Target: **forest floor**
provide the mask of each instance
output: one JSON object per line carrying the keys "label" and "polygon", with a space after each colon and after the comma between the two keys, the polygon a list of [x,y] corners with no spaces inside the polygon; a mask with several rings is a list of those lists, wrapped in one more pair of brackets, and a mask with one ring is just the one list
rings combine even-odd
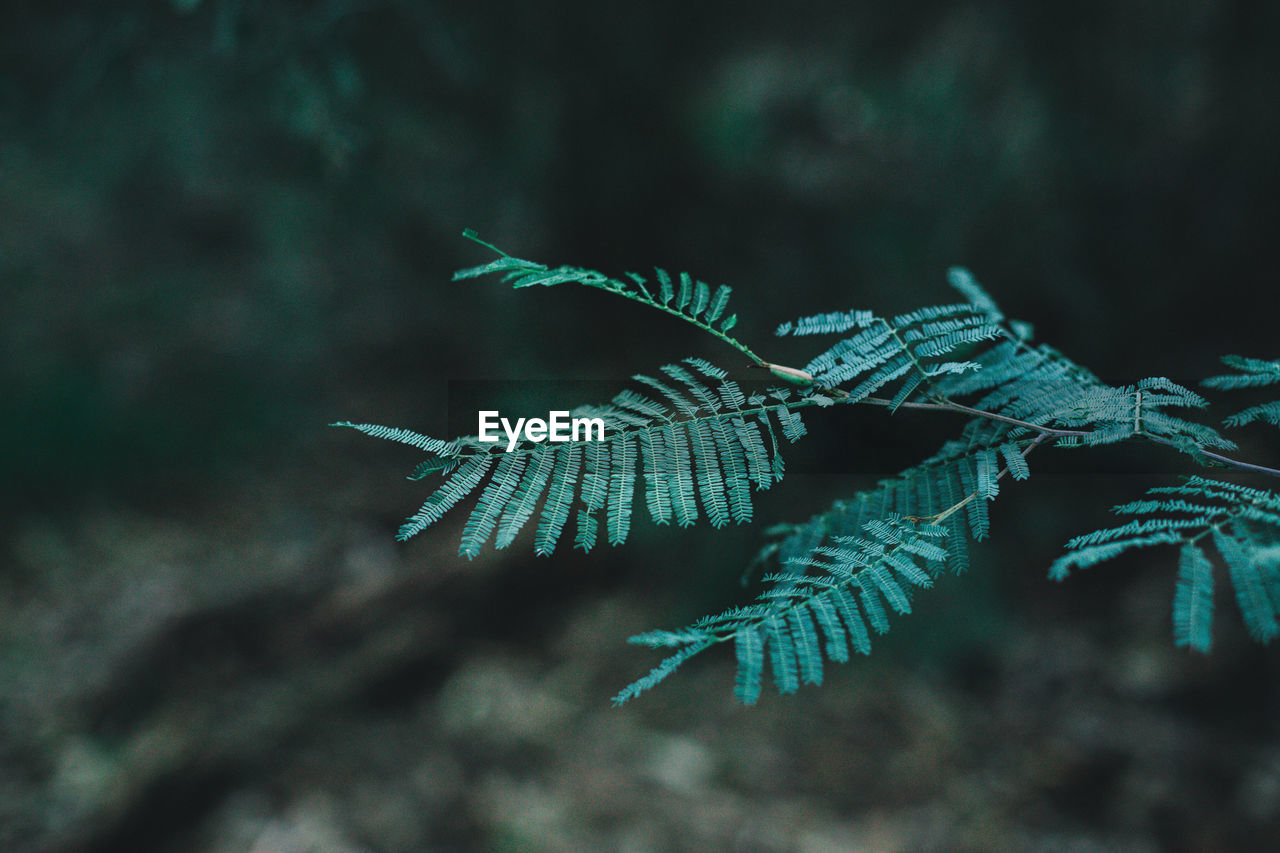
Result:
{"label": "forest floor", "polygon": [[5,654],[0,731],[0,846],[7,851],[266,851],[569,850],[907,851],[912,850],[1262,850],[1280,827],[1280,742],[1274,726],[1276,661],[1227,628],[1213,657],[1199,658],[1174,649],[1167,632],[1168,572],[1140,573],[1118,593],[1119,628],[1063,612],[1004,621],[988,640],[941,658],[883,641],[884,653],[827,672],[827,685],[780,698],[770,687],[757,707],[743,708],[732,700],[732,654],[710,654],[623,709],[611,707],[609,696],[657,660],[623,638],[671,620],[674,605],[635,579],[585,581],[575,569],[518,555],[459,561],[450,527],[405,548],[390,539],[398,509],[342,471],[313,469],[225,484],[191,505],[150,508],[86,507],[66,518],[19,518],[11,541],[12,580],[1,602]]}

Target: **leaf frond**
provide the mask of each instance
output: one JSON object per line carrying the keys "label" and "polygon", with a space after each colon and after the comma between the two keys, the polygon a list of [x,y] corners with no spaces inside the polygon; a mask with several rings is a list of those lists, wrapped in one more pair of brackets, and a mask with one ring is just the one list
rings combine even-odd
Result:
{"label": "leaf frond", "polygon": [[1234,355],[1226,355],[1220,360],[1229,367],[1235,368],[1237,372],[1215,376],[1204,380],[1202,384],[1208,387],[1224,390],[1257,387],[1280,383],[1280,359],[1271,361]]}
{"label": "leaf frond", "polygon": [[[1239,372],[1212,377],[1203,381],[1204,386],[1225,390],[1235,390],[1261,387],[1280,383],[1280,359],[1271,361],[1228,354],[1221,359],[1227,366],[1235,368]],[[1230,427],[1240,427],[1259,421],[1280,427],[1280,400],[1272,400],[1245,409],[1227,417],[1223,422]]]}
{"label": "leaf frond", "polygon": [[1086,568],[1138,548],[1160,545],[1180,546],[1178,578],[1174,596],[1172,617],[1175,643],[1206,653],[1211,645],[1213,609],[1214,567],[1204,547],[1210,541],[1226,567],[1244,623],[1253,639],[1265,644],[1280,633],[1280,497],[1272,492],[1192,475],[1179,485],[1148,489],[1148,498],[1114,507],[1117,513],[1136,517],[1119,526],[1097,530],[1069,540],[1066,552],[1051,565],[1049,576],[1057,581],[1065,578],[1073,568]]}
{"label": "leaf frond", "polygon": [[516,289],[537,286],[549,287],[564,284],[578,284],[621,296],[678,317],[708,332],[734,347],[759,365],[765,363],[742,342],[728,333],[737,323],[737,314],[725,315],[733,288],[726,285],[712,286],[682,271],[674,277],[665,269],[655,268],[653,278],[658,283],[655,289],[650,280],[638,273],[628,272],[621,277],[614,277],[592,269],[566,265],[553,267],[513,257],[477,237],[473,231],[465,236],[501,255],[498,259],[485,264],[462,269],[454,273],[453,281],[463,281],[496,274]]}
{"label": "leaf frond", "polygon": [[[552,554],[571,515],[576,518],[575,547],[588,551],[596,545],[602,528],[610,545],[624,544],[630,531],[637,490],[643,490],[643,502],[655,523],[688,526],[703,514],[714,527],[751,521],[753,514],[751,491],[769,488],[783,476],[778,433],[791,442],[805,434],[798,408],[832,403],[820,394],[796,397],[781,388],[750,397],[721,369],[699,358],[660,368],[668,382],[642,375],[635,378],[643,390],[624,389],[606,406],[580,407],[569,414],[576,418],[598,418],[604,425],[604,439],[576,435],[561,441],[520,440],[509,452],[471,436],[446,442],[399,428],[342,423],[371,436],[411,445],[432,455],[414,469],[416,479],[441,474],[444,480],[400,530],[399,537],[406,540],[437,521],[445,512],[479,489],[481,494],[464,527],[460,554],[474,558],[492,537],[496,548],[507,548],[534,518],[538,518],[534,544],[537,555]],[[690,283],[691,299],[697,299],[697,283]]]}
{"label": "leaf frond", "polygon": [[[889,629],[889,612],[904,614],[911,612],[911,589],[932,586],[933,567],[945,560],[947,530],[939,526],[915,523],[894,514],[865,521],[858,536],[844,537],[839,548],[826,549],[794,562],[803,564],[803,575],[790,572],[765,578],[770,584],[752,604],[701,619],[681,631],[648,633],[632,640],[658,646],[647,638],[660,638],[662,645],[683,644],[690,656],[717,643],[733,640],[738,664],[734,693],[740,702],[753,705],[760,696],[766,662],[779,693],[793,693],[803,684],[822,684],[824,661],[847,662],[852,650],[865,655],[870,651],[869,625],[879,634]],[[625,688],[618,696],[630,697],[644,688],[653,673]],[[660,669],[671,660],[676,667],[686,659],[672,656],[659,665]]]}

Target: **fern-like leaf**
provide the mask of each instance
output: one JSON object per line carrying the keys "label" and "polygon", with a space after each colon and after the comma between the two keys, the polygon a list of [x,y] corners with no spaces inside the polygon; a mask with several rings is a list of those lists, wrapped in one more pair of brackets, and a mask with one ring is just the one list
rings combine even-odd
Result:
{"label": "fern-like leaf", "polygon": [[528,457],[514,454],[508,454],[501,458],[493,476],[484,490],[478,504],[465,524],[459,553],[470,558],[476,556],[487,541],[498,521],[499,517],[519,485]]}
{"label": "fern-like leaf", "polygon": [[901,381],[890,403],[895,410],[923,385],[931,388],[933,377],[977,368],[968,362],[942,361],[941,357],[976,342],[993,340],[1006,335],[1000,324],[1004,317],[966,272],[953,270],[950,280],[971,302],[927,307],[888,319],[864,310],[813,315],[778,327],[778,335],[800,335],[837,333],[857,328],[856,334],[833,345],[803,368],[822,387],[833,389],[854,382],[848,394],[853,402],[863,401],[891,383]]}
{"label": "fern-like leaf", "polygon": [[[681,631],[655,632],[637,637],[632,641],[654,646],[676,644],[698,651],[731,639],[735,644],[738,664],[734,693],[740,702],[753,705],[760,695],[766,660],[780,694],[795,692],[802,684],[821,684],[824,660],[847,662],[852,649],[864,654],[870,651],[868,623],[880,634],[889,628],[888,610],[901,614],[911,612],[909,589],[931,586],[933,577],[930,568],[945,561],[945,526],[917,523],[893,514],[865,521],[858,535],[838,537],[831,546],[821,546],[792,562],[791,571],[765,578],[769,585],[753,604],[701,619]],[[617,697],[624,702],[649,684],[649,675],[623,690]]]}
{"label": "fern-like leaf", "polygon": [[1227,417],[1224,422],[1231,427],[1240,427],[1257,421],[1261,421],[1276,426],[1280,426],[1280,401],[1272,401],[1244,409]]}
{"label": "fern-like leaf", "polygon": [[[738,667],[735,682],[735,697],[745,705],[753,705],[759,699],[764,661],[764,643],[759,626],[751,625],[738,629],[734,634],[735,648]],[[701,638],[691,646],[701,646],[705,648],[705,641]]]}
{"label": "fern-like leaf", "polygon": [[452,279],[459,281],[497,275],[514,288],[578,284],[624,297],[679,317],[725,341],[759,364],[764,362],[741,342],[729,334],[737,321],[737,314],[724,315],[732,291],[728,285],[720,285],[714,288],[682,271],[675,279],[665,269],[657,268],[654,275],[658,285],[656,294],[651,291],[649,280],[637,273],[629,272],[619,279],[594,270],[571,266],[554,267],[510,256],[479,238],[475,232],[468,229],[463,235],[500,255],[497,259],[488,263],[456,271]]}
{"label": "fern-like leaf", "polygon": [[1224,390],[1257,387],[1280,383],[1280,359],[1269,361],[1235,355],[1222,356],[1222,362],[1228,366],[1237,369],[1236,373],[1215,376],[1204,380],[1203,384],[1208,387]]}
{"label": "fern-like leaf", "polygon": [[556,454],[555,467],[535,539],[535,553],[540,556],[547,556],[551,554],[568,519],[574,499],[581,465],[582,445],[574,443]]}
{"label": "fern-like leaf", "polygon": [[1181,545],[1178,585],[1175,594],[1173,616],[1175,642],[1206,652],[1211,644],[1213,569],[1201,543],[1210,539],[1226,566],[1245,625],[1254,639],[1266,644],[1280,632],[1280,494],[1192,475],[1182,485],[1150,488],[1148,498],[1115,507],[1114,512],[1134,517],[1127,523],[1076,537],[1067,543],[1067,552],[1050,567],[1050,577],[1062,581],[1073,568],[1085,568],[1113,558],[1135,548],[1163,545]]}
{"label": "fern-like leaf", "polygon": [[705,649],[708,644],[696,642],[685,646],[663,660],[645,676],[630,684],[616,695],[613,699],[614,706],[619,706],[649,690],[674,672],[681,663]]}
{"label": "fern-like leaf", "polygon": [[[804,434],[797,408],[831,404],[830,398],[814,393],[797,397],[785,388],[750,397],[720,369],[698,358],[661,368],[668,382],[642,375],[635,379],[650,392],[625,389],[607,406],[574,409],[573,416],[601,418],[605,427],[605,439],[545,443],[523,440],[507,453],[473,436],[446,442],[406,430],[363,424],[336,424],[427,451],[432,456],[416,468],[415,478],[441,473],[443,482],[399,532],[405,540],[437,521],[446,511],[484,485],[464,528],[460,553],[473,558],[492,537],[496,548],[506,548],[538,514],[535,550],[538,555],[552,554],[571,515],[576,518],[575,546],[586,551],[596,546],[602,525],[610,545],[624,543],[630,530],[637,487],[644,489],[644,502],[656,523],[693,524],[701,511],[715,527],[752,520],[751,488],[766,489],[782,477],[778,432],[792,442]],[[689,282],[691,305],[699,299],[696,282]],[[708,309],[716,296],[707,295]]]}
{"label": "fern-like leaf", "polygon": [[1188,646],[1202,653],[1206,653],[1210,650],[1212,639],[1213,593],[1214,580],[1212,563],[1196,542],[1188,541],[1183,544],[1180,552],[1178,577],[1173,606],[1173,620],[1175,643],[1179,646]]}
{"label": "fern-like leaf", "polygon": [[546,445],[540,445],[532,452],[530,462],[527,466],[519,486],[514,493],[510,504],[505,508],[495,541],[495,548],[505,548],[511,543],[527,521],[531,518],[548,484],[555,461],[555,454],[548,452]]}
{"label": "fern-like leaf", "polygon": [[[1227,366],[1237,368],[1237,373],[1216,376],[1205,380],[1203,384],[1208,387],[1230,390],[1260,387],[1280,383],[1280,360],[1268,361],[1227,354],[1221,359]],[[1239,427],[1258,421],[1280,427],[1280,399],[1250,407],[1227,417],[1224,422],[1229,427]]]}
{"label": "fern-like leaf", "polygon": [[416,514],[408,519],[399,529],[396,537],[403,542],[415,535],[440,518],[446,512],[467,495],[480,483],[494,461],[493,457],[476,455],[460,463],[440,488],[429,497]]}
{"label": "fern-like leaf", "polygon": [[[937,518],[936,524],[948,532],[946,548],[920,552],[926,558],[931,575],[946,569],[962,574],[968,567],[967,540],[986,537],[990,522],[986,504],[996,496],[995,482],[1005,470],[1025,478],[1031,474],[1023,454],[1033,442],[1024,432],[1004,424],[975,419],[966,426],[960,438],[947,442],[937,453],[896,477],[881,481],[877,488],[836,502],[830,509],[800,524],[787,526],[775,553],[785,572],[788,566],[803,566],[805,559],[837,545],[841,538],[858,535],[864,524],[893,514],[930,521]],[[985,492],[977,490],[979,458],[986,458]],[[1004,468],[997,468],[996,449],[1006,461]]]}
{"label": "fern-like leaf", "polygon": [[935,382],[938,395],[953,400],[981,393],[973,408],[1064,432],[1055,439],[1058,446],[1096,446],[1144,436],[1195,455],[1206,448],[1232,449],[1236,445],[1210,427],[1169,413],[1172,408],[1202,408],[1208,404],[1201,396],[1163,377],[1146,378],[1130,386],[1110,386],[1048,346],[1031,347],[1009,329],[1006,339],[968,358],[975,369],[962,374],[942,376]]}
{"label": "fern-like leaf", "polygon": [[1259,550],[1269,551],[1280,544],[1280,540],[1268,543],[1260,550],[1255,539],[1249,536],[1247,527],[1229,532],[1217,526],[1212,531],[1214,543],[1226,564],[1235,590],[1237,603],[1248,631],[1255,640],[1264,644],[1269,643],[1280,631],[1280,626],[1277,622],[1277,608],[1280,604],[1280,577],[1276,574],[1275,560],[1268,560],[1257,554]]}

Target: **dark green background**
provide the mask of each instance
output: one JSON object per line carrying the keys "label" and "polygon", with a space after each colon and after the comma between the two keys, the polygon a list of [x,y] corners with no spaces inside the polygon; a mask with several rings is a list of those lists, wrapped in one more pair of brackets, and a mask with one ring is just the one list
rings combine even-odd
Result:
{"label": "dark green background", "polygon": [[[425,492],[400,478],[415,462],[409,451],[324,427],[333,420],[374,421],[441,434],[467,426],[479,399],[541,411],[608,399],[632,373],[695,354],[737,370],[736,354],[675,321],[586,289],[508,291],[497,282],[450,283],[451,271],[488,258],[459,234],[467,226],[516,255],[619,272],[659,265],[734,286],[739,334],[773,361],[803,365],[811,350],[770,336],[778,321],[834,309],[902,310],[949,299],[945,268],[965,264],[1009,313],[1112,383],[1160,374],[1190,385],[1215,371],[1222,352],[1274,358],[1280,10],[1265,2],[687,4],[192,1],[12,3],[0,36],[0,395],[3,670],[0,694],[0,845],[8,849],[228,850],[321,825],[321,850],[611,848],[786,849],[834,843],[1041,850],[1054,839],[1128,849],[1242,849],[1280,826],[1275,656],[1249,649],[1224,596],[1219,600],[1221,653],[1203,662],[1170,649],[1171,558],[1118,565],[1054,588],[1042,576],[1059,543],[1185,463],[1161,452],[1068,457],[995,509],[995,542],[974,575],[930,594],[872,661],[828,672],[832,686],[745,713],[726,703],[730,660],[699,664],[644,705],[613,713],[603,700],[652,661],[621,646],[627,632],[682,622],[732,601],[759,527],[716,534],[639,527],[626,550],[534,562],[527,542],[461,566],[454,518],[403,549],[389,537]],[[795,476],[759,501],[762,520],[795,520],[931,452],[954,425],[872,411],[808,417],[814,436],[788,457]],[[1275,434],[1243,434],[1246,454],[1275,465]],[[679,817],[714,808],[721,819],[701,841]],[[613,793],[609,808],[573,784],[585,777]]]}

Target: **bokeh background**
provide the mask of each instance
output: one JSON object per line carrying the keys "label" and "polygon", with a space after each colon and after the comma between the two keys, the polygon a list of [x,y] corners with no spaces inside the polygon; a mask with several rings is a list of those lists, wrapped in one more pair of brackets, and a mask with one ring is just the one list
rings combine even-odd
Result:
{"label": "bokeh background", "polygon": [[[1169,626],[1173,554],[1134,557],[1052,586],[1044,572],[1065,538],[1107,522],[1106,508],[1184,470],[1186,461],[1155,449],[1034,460],[1032,481],[1006,490],[969,577],[944,579],[864,662],[828,670],[828,685],[744,709],[732,703],[732,655],[705,655],[655,692],[618,711],[607,698],[657,660],[624,639],[648,627],[674,627],[745,597],[739,581],[768,521],[800,519],[930,453],[959,424],[875,410],[813,416],[783,484],[760,496],[757,525],[718,532],[638,526],[626,548],[535,559],[527,539],[468,563],[455,557],[459,515],[403,547],[391,535],[425,495],[411,450],[325,426],[346,419],[412,427],[434,435],[473,430],[477,405],[534,413],[610,398],[632,373],[695,354],[739,371],[733,354],[677,322],[582,288],[511,292],[496,282],[451,283],[452,270],[488,259],[459,235],[469,226],[516,255],[619,272],[662,266],[734,286],[741,336],[780,363],[804,364],[810,351],[770,337],[778,321],[855,306],[889,313],[947,299],[945,268],[966,264],[1009,313],[1112,383],[1160,374],[1190,385],[1215,372],[1220,353],[1277,357],[1274,250],[1280,182],[1280,7],[1267,2],[948,3],[644,4],[196,0],[101,3],[13,2],[0,36],[0,559],[0,848],[9,851],[807,850],[1257,850],[1280,833],[1280,663],[1247,640],[1224,594],[1211,658],[1174,650]],[[1239,436],[1248,457],[1276,465],[1276,436],[1260,427]]]}

